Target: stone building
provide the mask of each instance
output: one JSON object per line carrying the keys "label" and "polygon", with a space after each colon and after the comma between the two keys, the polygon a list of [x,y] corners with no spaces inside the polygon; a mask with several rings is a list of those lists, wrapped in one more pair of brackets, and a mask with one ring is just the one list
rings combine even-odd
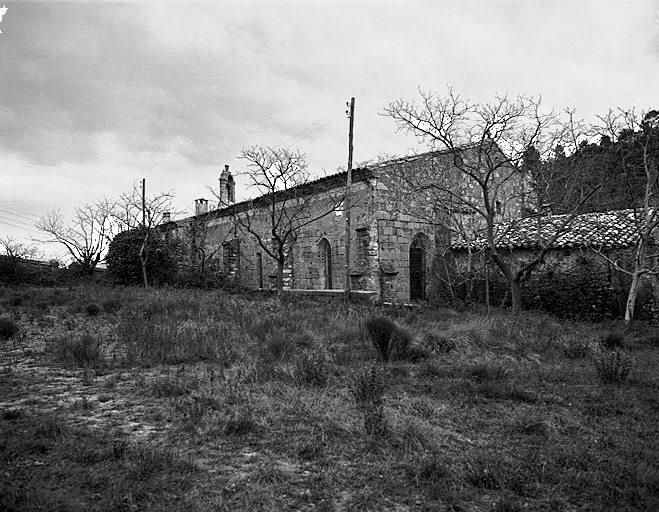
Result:
{"label": "stone building", "polygon": [[[350,289],[384,301],[405,302],[425,299],[439,283],[432,277],[436,251],[450,243],[456,235],[442,218],[447,212],[448,206],[434,197],[406,189],[406,175],[440,176],[454,184],[457,194],[477,193],[464,184],[453,164],[453,153],[435,151],[353,169],[350,193]],[[211,211],[205,198],[196,200],[195,216],[168,224],[169,236],[184,237],[203,251],[223,273],[249,288],[275,288],[277,263],[269,257],[252,234],[247,232],[240,220],[249,215],[257,222],[265,213],[254,211],[259,205],[282,204],[293,193],[307,202],[311,212],[318,213],[334,204],[326,214],[299,229],[284,269],[284,286],[289,290],[343,290],[346,283],[346,240],[345,201],[338,204],[334,201],[345,193],[347,173],[341,172],[296,187],[294,191],[283,191],[249,201],[235,203],[235,183],[227,165],[220,178],[219,206]],[[501,219],[521,214],[521,199],[509,200],[514,194],[502,190]],[[269,223],[262,217],[261,238],[269,237]],[[512,170],[503,182],[509,187],[519,181],[510,177]],[[465,217],[472,217],[468,212],[463,212]]]}
{"label": "stone building", "polygon": [[[540,309],[566,317],[598,320],[623,316],[631,279],[628,272],[632,271],[639,226],[634,209],[578,214],[564,231],[560,229],[568,215],[547,214],[511,220],[497,224],[495,231],[495,240],[498,249],[511,263],[511,267],[519,266],[532,259],[544,246],[543,240],[551,240],[556,233],[560,232],[541,262],[522,287],[522,301],[525,309]],[[465,243],[454,243],[450,251],[455,282],[459,283],[455,292],[460,298],[485,303],[486,286],[492,305],[497,306],[510,299],[507,283],[494,263],[484,258],[487,240],[481,236],[471,244],[470,251]],[[650,276],[646,275],[643,279],[640,293],[636,301],[638,318],[658,318],[659,304]],[[651,255],[655,254],[659,239],[656,234],[650,239]],[[657,261],[649,266],[659,267]]]}

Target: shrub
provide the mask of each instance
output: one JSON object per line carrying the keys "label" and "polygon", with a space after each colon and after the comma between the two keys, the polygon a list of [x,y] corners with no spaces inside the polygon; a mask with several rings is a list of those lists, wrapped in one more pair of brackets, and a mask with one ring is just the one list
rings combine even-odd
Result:
{"label": "shrub", "polygon": [[111,299],[105,300],[102,304],[103,310],[107,313],[111,314],[115,313],[121,309],[122,303],[120,299]]}
{"label": "shrub", "polygon": [[600,340],[600,345],[604,348],[608,350],[615,350],[619,349],[624,348],[625,344],[625,339],[626,337],[624,332],[615,328]]}
{"label": "shrub", "polygon": [[352,392],[357,406],[364,416],[364,428],[367,434],[377,436],[385,435],[387,426],[384,414],[384,398],[385,382],[382,374],[377,367],[373,366],[357,373],[353,381]]}
{"label": "shrub", "polygon": [[625,381],[628,377],[634,365],[634,359],[629,355],[624,353],[619,349],[610,351],[600,352],[595,355],[593,361],[598,376],[602,382],[606,384],[611,383],[620,383]]}
{"label": "shrub", "polygon": [[87,315],[93,317],[93,316],[97,316],[100,312],[100,308],[98,304],[92,303],[93,304],[88,304],[85,309]]}
{"label": "shrub", "polygon": [[365,327],[369,335],[374,346],[384,361],[403,360],[408,358],[408,352],[412,339],[410,333],[400,327],[394,322],[387,318],[383,317],[374,317],[368,319],[365,323]]}
{"label": "shrub", "polygon": [[20,330],[19,326],[15,322],[9,318],[4,317],[0,317],[0,339],[7,340],[12,339]]}
{"label": "shrub", "polygon": [[[139,285],[143,284],[142,264],[140,258],[140,250],[146,235],[142,228],[119,233],[110,243],[106,260],[108,268],[107,273],[110,280],[118,284],[129,285]],[[178,246],[165,243],[166,242],[154,234],[149,239],[147,250],[146,271],[149,284],[165,284],[175,282],[177,270],[177,260],[175,255],[178,251]]]}

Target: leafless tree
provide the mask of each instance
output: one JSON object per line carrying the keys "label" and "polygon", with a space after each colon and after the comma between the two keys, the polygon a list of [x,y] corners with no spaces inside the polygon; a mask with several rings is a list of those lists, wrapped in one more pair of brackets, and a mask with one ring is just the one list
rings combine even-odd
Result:
{"label": "leafless tree", "polygon": [[620,193],[627,194],[632,205],[631,213],[621,212],[627,222],[630,218],[637,237],[631,266],[627,267],[618,260],[613,260],[601,251],[600,254],[614,264],[617,269],[631,276],[631,283],[626,302],[625,315],[625,323],[630,322],[634,318],[636,300],[644,279],[648,277],[652,286],[656,304],[659,305],[659,251],[656,245],[656,231],[659,224],[659,112],[655,111],[637,113],[634,109],[628,111],[620,110],[611,110],[604,116],[600,116],[602,135],[610,139],[619,159],[620,171],[626,176],[627,188]]}
{"label": "leafless tree", "polygon": [[298,151],[256,146],[241,152],[239,157],[248,162],[248,170],[244,173],[250,185],[257,193],[258,197],[247,201],[241,208],[236,208],[234,216],[237,227],[253,236],[264,252],[277,263],[277,290],[282,291],[284,284],[284,270],[301,229],[335,211],[340,207],[344,194],[336,196],[329,190],[320,193],[310,186],[311,181],[307,168],[306,157]]}
{"label": "leafless tree", "polygon": [[185,265],[190,271],[192,278],[199,283],[202,283],[216,267],[213,263],[216,259],[217,255],[224,247],[224,243],[228,241],[233,230],[229,229],[222,230],[220,227],[211,225],[211,218],[205,214],[200,214],[190,219],[184,229],[184,235],[183,237],[186,242],[184,254],[185,256]]}
{"label": "leafless tree", "polygon": [[33,260],[41,257],[40,251],[32,244],[21,242],[15,238],[10,236],[0,237],[0,256],[4,256],[3,273],[8,277],[15,276],[19,273],[21,262],[25,260]]}
{"label": "leafless tree", "polygon": [[36,227],[48,236],[44,243],[58,243],[65,247],[68,253],[84,272],[91,274],[102,259],[113,236],[115,227],[112,214],[115,205],[114,201],[104,198],[76,209],[74,218],[71,223],[66,224],[63,216],[59,210],[52,211],[36,223]]}
{"label": "leafless tree", "polygon": [[32,244],[22,242],[11,236],[6,236],[4,237],[0,237],[0,248],[6,257],[16,261],[23,259],[35,259],[39,257],[40,253],[37,247]]}
{"label": "leafless tree", "polygon": [[[526,281],[559,236],[568,230],[581,205],[573,205],[570,212],[558,226],[554,224],[550,236],[539,236],[548,231],[538,229],[537,249],[530,260],[521,261],[500,250],[497,242],[504,233],[498,227],[503,219],[519,217],[524,207],[530,206],[533,213],[541,214],[544,183],[531,173],[524,172],[523,163],[530,151],[535,152],[539,160],[548,160],[558,144],[569,150],[590,137],[582,122],[575,121],[573,112],[567,112],[567,120],[552,111],[543,112],[540,98],[497,96],[489,103],[465,101],[450,88],[444,96],[420,90],[420,103],[398,100],[385,107],[385,113],[394,119],[400,130],[414,134],[433,149],[442,150],[445,159],[418,171],[401,174],[404,189],[413,194],[420,194],[432,204],[445,206],[444,211],[459,212],[458,217],[450,218],[435,207],[433,222],[442,224],[454,233],[463,231],[464,219],[471,217],[476,221],[468,223],[484,230],[487,254],[499,269],[510,286],[513,311],[518,312],[522,309],[521,284]],[[587,202],[596,190],[591,190],[583,196],[581,203]],[[513,221],[508,223],[508,229],[515,229]],[[571,180],[579,179],[576,172]]]}
{"label": "leafless tree", "polygon": [[112,217],[121,231],[140,230],[143,236],[139,254],[142,269],[143,283],[146,288],[149,284],[147,266],[150,245],[156,235],[155,228],[162,224],[167,215],[173,215],[172,205],[173,197],[173,192],[161,192],[151,196],[145,196],[143,202],[141,190],[134,186],[132,190],[121,195],[112,211]]}

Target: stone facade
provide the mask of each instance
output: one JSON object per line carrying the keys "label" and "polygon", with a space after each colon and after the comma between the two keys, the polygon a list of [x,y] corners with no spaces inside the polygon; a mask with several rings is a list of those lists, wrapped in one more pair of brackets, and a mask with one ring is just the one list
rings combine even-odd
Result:
{"label": "stone facade", "polygon": [[[439,167],[459,185],[457,172],[445,158],[446,153],[432,152],[413,157],[395,160],[353,170],[351,191],[350,274],[350,289],[371,292],[380,300],[398,302],[423,299],[432,294],[436,284],[431,273],[436,250],[437,224],[427,222],[424,215],[414,215],[414,209],[401,208],[401,184],[397,170],[404,166],[407,172],[428,172],[428,166]],[[209,250],[222,244],[223,250],[216,252],[217,265],[226,275],[232,277],[248,288],[275,288],[277,264],[262,249],[254,236],[241,227],[235,218],[250,207],[250,202],[221,205],[218,209],[176,222],[174,230],[179,237],[185,237],[191,224],[201,222],[206,226],[204,242]],[[346,270],[345,212],[338,208],[316,221],[300,229],[284,270],[284,288],[303,290],[341,290],[345,288]],[[347,175],[343,172],[304,185],[312,211],[326,207],[328,196],[344,192]],[[221,190],[226,190],[227,183],[234,183],[226,167],[221,177]],[[414,207],[424,210],[437,208],[420,197]],[[232,190],[220,196],[231,203]],[[268,233],[269,225],[263,221],[262,237]]]}

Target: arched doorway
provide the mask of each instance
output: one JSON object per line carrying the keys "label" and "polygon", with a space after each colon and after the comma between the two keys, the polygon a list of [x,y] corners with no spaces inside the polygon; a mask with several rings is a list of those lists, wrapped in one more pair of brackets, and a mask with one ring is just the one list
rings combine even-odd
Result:
{"label": "arched doorway", "polygon": [[321,288],[326,289],[332,289],[332,254],[330,242],[324,237],[319,243],[319,252],[321,264],[321,270],[320,274],[321,284]]}
{"label": "arched doorway", "polygon": [[417,300],[424,300],[426,297],[426,267],[427,237],[422,234],[418,234],[413,240],[410,246],[409,253],[410,287],[410,298],[412,301]]}

